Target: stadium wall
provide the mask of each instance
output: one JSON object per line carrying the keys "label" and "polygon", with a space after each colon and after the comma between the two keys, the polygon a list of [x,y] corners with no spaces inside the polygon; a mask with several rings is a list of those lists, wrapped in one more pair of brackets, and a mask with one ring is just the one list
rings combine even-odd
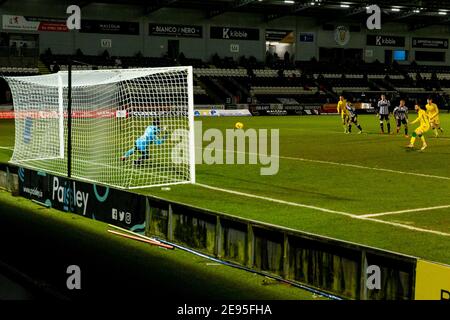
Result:
{"label": "stadium wall", "polygon": [[[167,52],[167,41],[175,39],[180,40],[180,52],[184,52],[187,57],[208,60],[215,52],[221,56],[231,56],[237,58],[243,55],[253,56],[262,61],[265,56],[265,29],[282,29],[295,31],[295,60],[309,60],[313,57],[319,58],[319,47],[336,48],[353,48],[368,49],[371,54],[364,57],[368,63],[377,60],[384,62],[385,50],[403,49],[409,51],[408,61],[413,61],[416,49],[412,48],[411,34],[406,24],[396,23],[387,23],[382,25],[380,32],[367,31],[363,25],[360,32],[351,32],[348,44],[342,47],[334,40],[335,32],[323,30],[323,26],[311,18],[288,16],[265,23],[261,15],[247,13],[229,12],[210,19],[206,18],[204,12],[196,10],[164,8],[145,16],[142,8],[136,6],[103,4],[90,4],[82,8],[82,18],[87,19],[94,19],[112,21],[137,22],[140,27],[140,34],[136,36],[126,35],[72,32],[71,36],[64,32],[32,32],[39,34],[41,53],[50,47],[54,53],[65,54],[73,54],[79,47],[85,54],[94,55],[98,54],[104,50],[100,44],[100,40],[106,38],[112,40],[112,48],[108,48],[111,55],[132,56],[138,52],[151,57],[159,57]],[[28,2],[8,1],[0,7],[0,15],[7,14],[17,14],[41,17],[52,17],[65,19],[66,5],[57,2],[42,6],[35,2]],[[149,36],[149,23],[158,23],[192,25],[198,25],[203,27],[203,38],[167,37]],[[259,29],[259,40],[226,40],[210,39],[210,26],[223,26],[253,28]],[[387,47],[367,46],[366,34],[397,36],[405,37],[405,47]],[[432,26],[414,31],[414,36],[425,37],[448,38],[449,26]],[[426,64],[450,64],[449,50],[421,49],[419,51],[446,51],[446,62],[426,62]],[[303,32],[313,35],[313,42],[300,42],[300,36]],[[337,20],[328,22],[335,27],[341,25],[350,26]],[[231,44],[239,44],[239,52],[233,52],[229,49]]]}
{"label": "stadium wall", "polygon": [[[186,247],[237,266],[241,266],[257,272],[296,283],[344,298],[353,299],[398,299],[402,300],[419,299],[450,300],[450,266],[429,262],[412,257],[277,226],[203,209],[150,196],[144,196],[55,176],[45,173],[7,165],[0,165],[0,187],[46,206],[106,222],[137,232]],[[369,278],[368,266],[379,266],[381,273],[381,288],[370,290],[366,285]],[[91,199],[83,205],[81,199]]]}

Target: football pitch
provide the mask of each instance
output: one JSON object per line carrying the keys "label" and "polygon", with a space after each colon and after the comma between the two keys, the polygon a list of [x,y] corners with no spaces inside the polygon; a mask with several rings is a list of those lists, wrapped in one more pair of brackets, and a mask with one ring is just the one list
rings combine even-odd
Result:
{"label": "football pitch", "polygon": [[[410,141],[402,135],[379,135],[379,122],[373,114],[358,117],[365,133],[358,135],[355,127],[353,134],[344,134],[339,116],[248,117],[244,118],[223,117],[217,118],[195,118],[202,123],[203,129],[214,128],[222,130],[233,128],[236,121],[242,121],[247,129],[280,129],[279,173],[271,176],[260,176],[261,165],[214,165],[200,164],[196,166],[198,184],[171,186],[170,190],[159,188],[140,189],[135,192],[151,195],[210,210],[339,239],[450,264],[450,114],[441,114],[442,127],[447,130],[442,137],[435,138],[430,131],[426,136],[429,148],[422,152],[418,151],[421,142],[419,138],[414,151],[405,147]],[[14,143],[14,126],[12,121],[2,120],[0,124],[0,162],[9,161]]]}

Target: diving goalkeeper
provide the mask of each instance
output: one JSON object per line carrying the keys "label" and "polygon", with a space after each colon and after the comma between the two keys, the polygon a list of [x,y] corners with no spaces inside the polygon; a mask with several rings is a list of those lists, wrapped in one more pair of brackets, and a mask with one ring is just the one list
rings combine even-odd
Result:
{"label": "diving goalkeeper", "polygon": [[143,135],[135,141],[135,146],[131,149],[126,152],[121,158],[122,162],[126,160],[137,151],[139,154],[139,158],[135,162],[136,166],[142,164],[145,160],[149,159],[149,152],[148,148],[150,144],[159,145],[163,144],[167,137],[167,133],[162,137],[162,133],[166,132],[166,127],[161,128],[159,119],[154,119],[152,124],[147,127]]}

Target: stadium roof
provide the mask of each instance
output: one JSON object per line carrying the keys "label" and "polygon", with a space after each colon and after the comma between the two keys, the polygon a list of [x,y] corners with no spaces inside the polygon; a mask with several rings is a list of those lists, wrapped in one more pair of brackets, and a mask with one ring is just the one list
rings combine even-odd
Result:
{"label": "stadium roof", "polygon": [[[363,22],[367,19],[366,6],[376,3],[383,11],[383,22],[394,21],[408,23],[413,28],[419,28],[435,24],[450,24],[450,0],[376,0],[372,1],[364,0],[337,1],[329,0],[98,0],[63,0],[70,4],[77,4],[83,7],[96,3],[122,4],[142,7],[143,15],[148,15],[165,7],[176,8],[188,8],[200,10],[205,12],[205,17],[213,18],[227,12],[246,12],[259,13],[267,22],[285,16],[293,15],[315,17],[319,23],[333,22],[337,18],[355,23]],[[17,0],[0,0],[0,6],[4,3]],[[25,6],[27,0],[23,0]],[[47,3],[50,1],[42,1]]]}

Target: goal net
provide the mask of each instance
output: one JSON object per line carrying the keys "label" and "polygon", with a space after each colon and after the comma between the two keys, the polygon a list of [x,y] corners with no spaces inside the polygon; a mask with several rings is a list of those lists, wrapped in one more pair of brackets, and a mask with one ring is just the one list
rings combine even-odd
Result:
{"label": "goal net", "polygon": [[78,179],[121,188],[137,188],[186,183],[195,183],[193,99],[192,67],[174,67],[113,70],[73,71],[71,85],[71,151],[68,150],[68,71],[48,75],[5,78],[9,84],[13,96],[15,119],[15,145],[13,155],[10,162],[21,166],[65,176],[68,172],[68,156],[71,155],[71,176]]}

